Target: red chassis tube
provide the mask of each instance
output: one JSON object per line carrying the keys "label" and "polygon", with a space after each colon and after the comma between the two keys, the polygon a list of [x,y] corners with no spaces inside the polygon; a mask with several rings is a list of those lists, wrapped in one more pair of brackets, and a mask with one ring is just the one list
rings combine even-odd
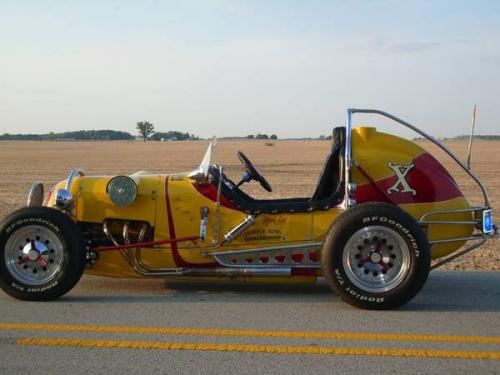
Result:
{"label": "red chassis tube", "polygon": [[111,251],[115,250],[135,248],[140,247],[140,248],[147,247],[151,247],[164,244],[169,244],[174,243],[192,241],[194,244],[200,238],[197,236],[192,236],[188,237],[184,237],[173,239],[157,241],[145,242],[131,244],[121,245],[105,246],[97,247],[91,250],[96,252],[105,251]]}

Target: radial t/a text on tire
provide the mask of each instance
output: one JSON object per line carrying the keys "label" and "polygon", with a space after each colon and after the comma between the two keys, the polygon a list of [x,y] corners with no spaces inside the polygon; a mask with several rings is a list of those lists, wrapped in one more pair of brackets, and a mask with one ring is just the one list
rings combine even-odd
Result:
{"label": "radial t/a text on tire", "polygon": [[430,270],[430,247],[426,236],[415,220],[407,213],[398,207],[384,203],[364,203],[349,209],[334,222],[329,231],[322,252],[322,267],[325,278],[329,286],[346,302],[357,307],[368,309],[390,309],[403,305],[412,299],[424,285]]}
{"label": "radial t/a text on tire", "polygon": [[55,209],[44,207],[26,207],[14,212],[4,219],[0,225],[0,287],[8,294],[18,299],[35,301],[40,300],[51,300],[59,297],[71,290],[81,277],[85,263],[85,254],[82,237],[78,227],[67,215]]}

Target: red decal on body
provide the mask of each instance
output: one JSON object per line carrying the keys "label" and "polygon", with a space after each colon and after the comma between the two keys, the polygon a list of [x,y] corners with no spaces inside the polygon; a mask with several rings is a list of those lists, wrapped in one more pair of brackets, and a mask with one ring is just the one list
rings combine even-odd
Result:
{"label": "red decal on body", "polygon": [[[172,242],[171,245],[172,255],[176,266],[181,267],[189,267],[193,268],[206,267],[216,267],[219,265],[215,262],[205,263],[192,263],[187,261],[182,258],[178,250],[177,242]],[[169,195],[168,187],[169,181],[169,177],[166,177],[165,186],[165,194],[167,217],[168,221],[169,231],[170,240],[176,241],[176,235],[171,206]]]}
{"label": "red decal on body", "polygon": [[[395,175],[387,178],[375,181],[376,187],[371,183],[362,184],[357,187],[356,200],[359,203],[374,201],[387,201],[388,196],[394,204],[421,203],[445,201],[463,196],[455,181],[442,165],[430,154],[425,153],[413,159],[411,168],[406,174],[401,172],[399,176]],[[402,177],[415,193],[408,192],[401,186],[397,189],[398,182],[402,182]],[[404,172],[404,168],[409,166],[401,166]],[[394,167],[387,167],[391,169]]]}
{"label": "red decal on body", "polygon": [[381,189],[373,179],[364,169],[361,165],[356,166],[359,171],[369,182],[371,187],[377,191],[378,192],[380,197],[384,199],[381,200],[384,201],[384,200],[389,203],[394,204],[394,202],[393,201],[385,191]]}
{"label": "red decal on body", "polygon": [[[200,184],[193,183],[193,187],[202,195],[214,202],[218,201],[217,200],[217,190],[214,185],[210,183]],[[236,206],[232,203],[225,197],[221,194],[220,201],[221,205],[227,208],[233,209],[234,210],[238,210]]]}

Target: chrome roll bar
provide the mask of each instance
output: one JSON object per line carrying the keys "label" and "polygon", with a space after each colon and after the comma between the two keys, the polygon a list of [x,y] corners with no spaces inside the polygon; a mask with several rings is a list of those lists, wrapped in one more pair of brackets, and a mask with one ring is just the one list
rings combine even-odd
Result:
{"label": "chrome roll bar", "polygon": [[353,164],[352,157],[352,133],[351,135],[352,127],[352,117],[353,113],[351,108],[348,108],[347,112],[346,125],[346,138],[345,155],[344,159],[345,163],[345,175],[344,180],[345,192],[345,196],[344,200],[345,204],[345,209],[356,204],[357,203],[349,198],[350,194],[349,189],[351,182],[351,175],[350,170]]}
{"label": "chrome roll bar", "polygon": [[390,119],[414,131],[430,141],[440,148],[454,160],[476,183],[480,188],[483,195],[485,207],[490,207],[488,195],[484,186],[476,175],[468,169],[466,165],[447,147],[440,141],[413,125],[391,114],[384,111],[372,109],[360,109],[350,108],[347,111],[346,126],[346,139],[345,162],[345,171],[346,197],[348,196],[347,187],[348,183],[350,183],[350,169],[353,164],[352,157],[352,137],[351,133],[352,127],[352,118],[354,113],[371,114],[376,114]]}
{"label": "chrome roll bar", "polygon": [[[447,210],[438,210],[425,213],[420,219],[418,223],[422,225],[442,224],[469,225],[479,225],[479,220],[467,220],[453,221],[437,220],[433,221],[428,219],[428,217],[435,214],[469,212],[482,211],[490,209],[489,198],[486,189],[480,180],[450,149],[437,139],[411,124],[389,113],[380,110],[370,109],[360,109],[351,108],[347,109],[346,126],[345,174],[346,197],[345,202],[346,209],[356,203],[349,199],[348,188],[351,181],[351,177],[350,170],[354,163],[352,159],[352,118],[355,113],[380,115],[394,121],[415,132],[430,141],[441,149],[457,163],[476,183],[479,187],[483,195],[484,203],[484,207],[473,207],[465,209]],[[457,253],[451,255],[433,265],[430,269],[435,269],[481,246],[485,242],[487,238],[493,238],[498,236],[496,228],[492,234],[481,233],[473,235],[469,237],[445,239],[430,241],[431,246],[443,243],[477,240],[478,242]]]}

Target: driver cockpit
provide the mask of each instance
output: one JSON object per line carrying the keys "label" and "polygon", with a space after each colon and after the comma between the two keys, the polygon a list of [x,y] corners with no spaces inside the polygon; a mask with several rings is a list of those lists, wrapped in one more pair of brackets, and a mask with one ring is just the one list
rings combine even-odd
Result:
{"label": "driver cockpit", "polygon": [[309,198],[259,199],[253,198],[240,189],[243,184],[255,180],[267,191],[271,192],[272,188],[270,184],[242,151],[238,151],[237,155],[244,167],[241,180],[237,183],[233,182],[229,177],[224,174],[221,168],[214,164],[210,164],[213,143],[211,143],[199,168],[192,172],[189,177],[203,173],[207,182],[216,188],[220,187],[222,196],[238,209],[250,214],[290,212],[307,212],[319,209],[328,209],[341,203],[344,197],[343,173],[344,169],[345,127],[338,127],[333,130],[331,151],[326,158],[314,194]]}

